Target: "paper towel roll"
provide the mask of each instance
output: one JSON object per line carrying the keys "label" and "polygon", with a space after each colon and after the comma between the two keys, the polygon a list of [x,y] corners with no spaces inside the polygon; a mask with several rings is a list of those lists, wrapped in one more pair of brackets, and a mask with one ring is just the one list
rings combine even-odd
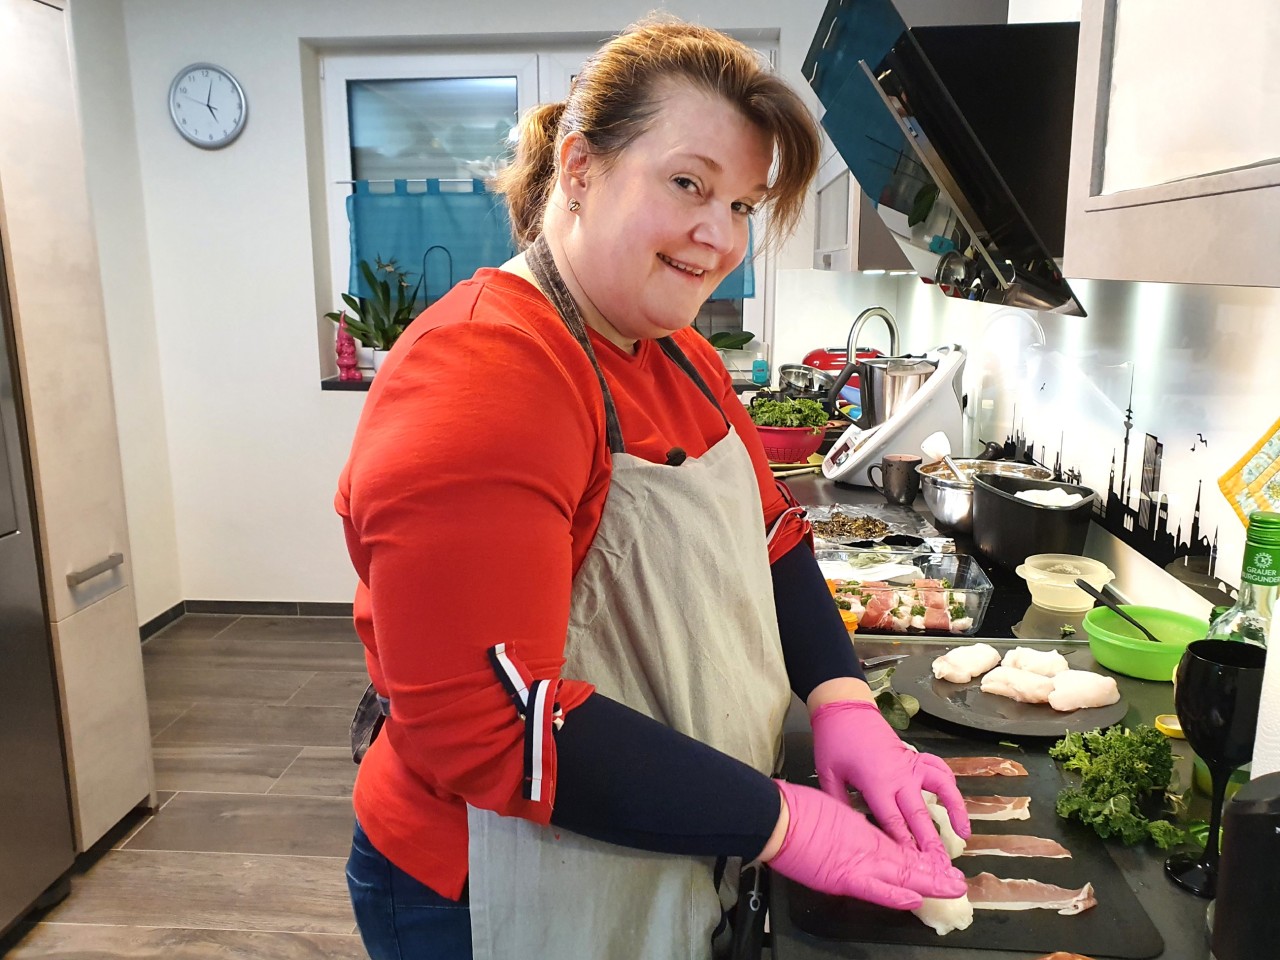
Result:
{"label": "paper towel roll", "polygon": [[1280,607],[1274,613],[1268,636],[1268,648],[1252,767],[1252,777],[1256,778],[1280,770]]}

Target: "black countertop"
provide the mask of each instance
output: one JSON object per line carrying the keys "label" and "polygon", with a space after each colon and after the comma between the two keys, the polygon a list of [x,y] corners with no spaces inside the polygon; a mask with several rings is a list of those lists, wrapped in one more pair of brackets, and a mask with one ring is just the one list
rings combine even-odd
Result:
{"label": "black countertop", "polygon": [[[1202,960],[1209,955],[1209,940],[1205,919],[1208,902],[1178,890],[1162,873],[1166,853],[1151,845],[1129,848],[1117,843],[1107,843],[1108,852],[1166,942],[1159,960]],[[1031,960],[1031,954],[949,947],[941,937],[938,946],[923,946],[822,941],[792,928],[789,917],[787,880],[773,876],[770,916],[773,933],[773,960],[994,960]],[[983,560],[979,561],[996,588],[978,637],[963,639],[967,643],[981,639],[1002,650],[1017,645],[1080,651],[1078,656],[1088,656],[1083,631],[1070,640],[1017,638],[1011,630],[1030,613],[1030,596],[1022,579]],[[1090,668],[1115,677],[1130,708],[1124,724],[1152,723],[1156,715],[1173,712],[1171,684],[1139,680],[1112,673],[1094,663]],[[790,478],[787,483],[800,502],[809,505],[840,503],[857,505],[884,502],[874,490],[837,485],[817,475]],[[907,652],[938,655],[956,644],[956,639],[856,634],[858,652],[864,659],[882,654]],[[966,739],[1001,738],[938,721],[921,714],[912,720],[932,737]],[[1170,741],[1178,760],[1176,773],[1184,784],[1190,781],[1190,751],[1184,741]],[[1052,740],[1023,742],[1025,750],[1047,750]],[[972,545],[958,539],[957,547],[970,553]],[[928,515],[920,497],[913,509]],[[1199,815],[1207,817],[1207,805],[1202,798],[1195,805],[1204,808]],[[1050,625],[1054,617],[1041,618]]]}

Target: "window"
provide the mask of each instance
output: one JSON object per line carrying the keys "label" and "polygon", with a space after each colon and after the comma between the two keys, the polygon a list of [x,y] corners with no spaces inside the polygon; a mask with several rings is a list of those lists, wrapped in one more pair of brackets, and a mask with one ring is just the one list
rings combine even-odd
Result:
{"label": "window", "polygon": [[[508,160],[507,139],[520,114],[538,101],[538,57],[533,53],[498,54],[332,55],[321,60],[331,297],[335,305],[352,284],[351,233],[346,206],[356,180],[368,180],[371,193],[424,195],[427,180],[440,180],[439,191],[472,194],[477,185],[491,178]],[[437,256],[431,260],[428,289],[431,301],[443,293],[449,284],[468,278],[475,267],[451,269]],[[423,268],[421,250],[409,255],[399,255],[398,265],[415,283]],[[394,249],[379,250],[372,252],[395,257]]]}
{"label": "window", "polygon": [[[330,292],[330,302],[339,306],[352,277],[351,232],[346,208],[355,180],[369,180],[369,193],[424,192],[426,180],[441,180],[439,190],[472,194],[478,182],[488,181],[509,160],[508,135],[522,113],[537,103],[563,99],[576,72],[594,47],[562,45],[533,51],[446,53],[325,54],[320,61]],[[768,276],[766,256],[754,258],[755,299],[707,305],[697,325],[707,333],[735,325],[763,334]],[[447,274],[437,253],[420,262],[408,262],[422,255],[397,259],[400,269],[408,272],[413,284],[426,265],[430,300],[435,300],[449,284],[468,278],[473,269],[457,265]]]}

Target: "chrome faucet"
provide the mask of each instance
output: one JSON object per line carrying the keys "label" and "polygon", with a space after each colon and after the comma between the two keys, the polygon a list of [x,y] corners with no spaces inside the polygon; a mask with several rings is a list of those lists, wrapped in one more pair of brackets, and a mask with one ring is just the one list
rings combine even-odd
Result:
{"label": "chrome faucet", "polygon": [[895,320],[889,310],[881,306],[873,306],[866,309],[859,314],[852,325],[848,337],[846,363],[856,363],[856,355],[857,339],[863,326],[868,320],[878,317],[883,320],[890,334],[890,343],[889,356],[899,356],[899,335]]}

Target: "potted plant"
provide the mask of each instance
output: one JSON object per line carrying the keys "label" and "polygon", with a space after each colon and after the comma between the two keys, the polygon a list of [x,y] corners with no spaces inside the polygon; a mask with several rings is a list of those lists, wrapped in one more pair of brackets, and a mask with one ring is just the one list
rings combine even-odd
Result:
{"label": "potted plant", "polygon": [[385,261],[376,256],[372,267],[365,259],[359,262],[358,267],[372,296],[358,299],[348,293],[341,294],[347,310],[325,313],[326,317],[336,323],[344,321],[349,332],[363,345],[373,349],[372,366],[375,371],[380,367],[382,359],[414,317],[419,293],[422,285],[422,277],[411,289],[407,273],[400,270],[394,258]]}
{"label": "potted plant", "polygon": [[828,416],[821,404],[814,400],[803,398],[786,398],[780,399],[756,398],[747,410],[760,435],[767,455],[772,462],[791,463],[803,461],[816,452],[823,439]]}

